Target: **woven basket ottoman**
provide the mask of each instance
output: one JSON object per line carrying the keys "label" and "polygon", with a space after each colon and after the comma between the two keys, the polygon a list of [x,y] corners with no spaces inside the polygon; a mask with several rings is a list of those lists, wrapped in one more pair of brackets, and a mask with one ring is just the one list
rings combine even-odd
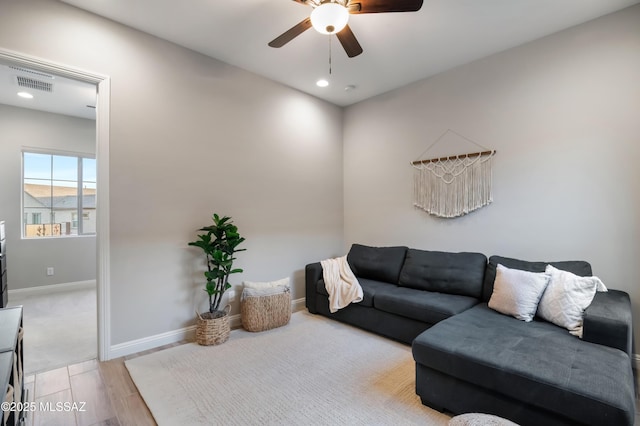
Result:
{"label": "woven basket ottoman", "polygon": [[255,332],[263,331],[283,326],[289,323],[291,316],[291,296],[289,288],[281,288],[277,290],[261,291],[257,291],[253,289],[244,288],[241,299],[241,316],[243,328],[248,331]]}

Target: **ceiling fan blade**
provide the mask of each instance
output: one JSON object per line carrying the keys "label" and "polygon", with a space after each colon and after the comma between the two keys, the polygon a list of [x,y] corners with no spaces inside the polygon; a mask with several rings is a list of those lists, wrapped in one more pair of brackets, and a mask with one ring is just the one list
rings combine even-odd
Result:
{"label": "ceiling fan blade", "polygon": [[302,21],[276,38],[267,44],[271,47],[278,48],[283,46],[305,31],[312,27],[310,18],[306,18],[306,19]]}
{"label": "ceiling fan blade", "polygon": [[336,34],[337,37],[344,49],[347,54],[347,56],[351,58],[357,56],[363,52],[363,50],[349,26],[347,25],[344,29],[337,33]]}
{"label": "ceiling fan blade", "polygon": [[355,0],[348,4],[349,12],[353,14],[374,13],[403,12],[411,12],[420,10],[424,0]]}

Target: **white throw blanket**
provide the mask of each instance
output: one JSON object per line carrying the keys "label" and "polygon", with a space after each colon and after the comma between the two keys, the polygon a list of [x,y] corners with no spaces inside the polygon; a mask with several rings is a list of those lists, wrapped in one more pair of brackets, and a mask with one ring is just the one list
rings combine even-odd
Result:
{"label": "white throw blanket", "polygon": [[357,279],[351,270],[345,256],[337,258],[324,260],[321,263],[323,270],[323,278],[325,282],[325,287],[329,295],[329,308],[331,313],[334,313],[350,304],[362,301],[363,297],[363,291]]}

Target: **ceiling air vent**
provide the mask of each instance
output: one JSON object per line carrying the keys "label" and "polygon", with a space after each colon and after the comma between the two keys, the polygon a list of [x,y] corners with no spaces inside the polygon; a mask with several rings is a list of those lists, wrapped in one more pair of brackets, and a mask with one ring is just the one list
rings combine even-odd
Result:
{"label": "ceiling air vent", "polygon": [[54,79],[53,75],[38,71],[26,68],[10,65],[9,64],[9,68],[25,73],[35,75],[49,79]]}
{"label": "ceiling air vent", "polygon": [[49,82],[46,82],[22,76],[16,76],[18,86],[31,89],[43,91],[48,92],[52,92],[53,84]]}

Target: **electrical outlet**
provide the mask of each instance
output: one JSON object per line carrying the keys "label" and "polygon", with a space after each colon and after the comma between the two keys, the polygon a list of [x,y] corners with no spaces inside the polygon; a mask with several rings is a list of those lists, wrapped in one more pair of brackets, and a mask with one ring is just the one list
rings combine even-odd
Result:
{"label": "electrical outlet", "polygon": [[46,270],[47,276],[53,276],[54,274],[54,268],[52,267],[47,267],[47,272]]}
{"label": "electrical outlet", "polygon": [[228,297],[228,301],[231,302],[235,301],[236,294],[234,290],[229,290],[228,292],[227,290]]}

